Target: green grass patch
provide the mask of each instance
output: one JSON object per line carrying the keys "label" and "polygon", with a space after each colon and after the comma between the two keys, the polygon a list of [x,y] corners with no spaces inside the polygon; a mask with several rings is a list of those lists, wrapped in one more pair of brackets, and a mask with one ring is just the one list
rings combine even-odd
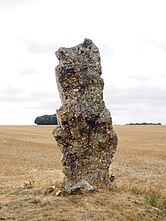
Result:
{"label": "green grass patch", "polygon": [[158,208],[162,209],[166,209],[166,197],[161,197],[153,193],[149,195],[148,195],[145,197],[147,202],[152,206]]}

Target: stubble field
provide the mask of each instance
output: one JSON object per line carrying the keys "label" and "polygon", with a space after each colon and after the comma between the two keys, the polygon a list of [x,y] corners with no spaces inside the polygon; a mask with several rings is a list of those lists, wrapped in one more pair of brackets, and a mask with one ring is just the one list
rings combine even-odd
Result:
{"label": "stubble field", "polygon": [[113,126],[119,138],[119,143],[112,168],[116,178],[112,187],[108,189],[96,191],[88,194],[67,196],[56,196],[55,192],[47,194],[44,193],[48,187],[54,185],[56,190],[59,188],[63,178],[61,171],[61,153],[52,135],[53,126],[0,126],[0,220],[37,221],[45,221],[49,220],[54,221],[77,221],[84,220],[88,221],[95,220],[101,221],[104,220],[113,221],[117,220],[150,221],[154,220],[158,221],[166,219],[166,126]]}

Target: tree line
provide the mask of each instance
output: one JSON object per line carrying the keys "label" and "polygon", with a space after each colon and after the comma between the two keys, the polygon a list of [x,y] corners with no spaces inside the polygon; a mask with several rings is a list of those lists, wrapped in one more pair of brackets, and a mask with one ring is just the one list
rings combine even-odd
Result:
{"label": "tree line", "polygon": [[57,118],[56,114],[52,114],[54,115],[44,115],[36,117],[35,121],[34,122],[35,124],[40,125],[57,125],[58,123],[57,122]]}
{"label": "tree line", "polygon": [[160,123],[150,123],[144,122],[142,123],[130,123],[125,125],[163,125]]}

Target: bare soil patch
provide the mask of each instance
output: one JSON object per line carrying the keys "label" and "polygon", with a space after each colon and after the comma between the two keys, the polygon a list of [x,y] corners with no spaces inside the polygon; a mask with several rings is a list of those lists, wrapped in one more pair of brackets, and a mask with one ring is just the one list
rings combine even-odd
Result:
{"label": "bare soil patch", "polygon": [[53,185],[58,189],[63,177],[61,170],[61,153],[52,135],[53,126],[0,126],[0,220],[36,221],[41,220],[45,221],[50,220],[64,221],[77,220],[85,220],[89,221],[94,220],[142,220],[150,221],[153,220],[165,220],[166,214],[166,126],[115,126],[114,128],[119,138],[119,143],[112,168],[112,170],[116,177],[112,188],[99,191],[87,194],[64,197],[58,197],[53,193],[46,195],[44,193],[48,186]]}

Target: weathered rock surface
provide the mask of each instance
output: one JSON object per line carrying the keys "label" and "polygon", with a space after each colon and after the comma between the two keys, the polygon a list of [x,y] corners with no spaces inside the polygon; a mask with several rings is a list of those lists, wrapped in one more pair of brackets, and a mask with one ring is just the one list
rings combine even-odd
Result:
{"label": "weathered rock surface", "polygon": [[117,136],[113,129],[111,116],[109,111],[105,106],[103,99],[103,89],[104,83],[101,77],[102,71],[101,72],[100,54],[98,49],[92,41],[86,38],[83,43],[71,48],[60,48],[56,53],[59,63],[56,68],[56,78],[62,105],[58,111],[57,109],[57,117],[60,124],[54,129],[53,134],[62,152],[62,169],[65,176],[65,181],[67,187],[79,183],[83,180],[92,185],[100,185],[104,184],[108,185],[111,181],[109,172],[109,168],[113,158],[118,142]]}
{"label": "weathered rock surface", "polygon": [[80,181],[75,184],[71,182],[66,183],[65,187],[64,185],[66,191],[70,193],[76,192],[79,191],[89,192],[94,190],[93,186],[88,183],[87,181],[83,180]]}

